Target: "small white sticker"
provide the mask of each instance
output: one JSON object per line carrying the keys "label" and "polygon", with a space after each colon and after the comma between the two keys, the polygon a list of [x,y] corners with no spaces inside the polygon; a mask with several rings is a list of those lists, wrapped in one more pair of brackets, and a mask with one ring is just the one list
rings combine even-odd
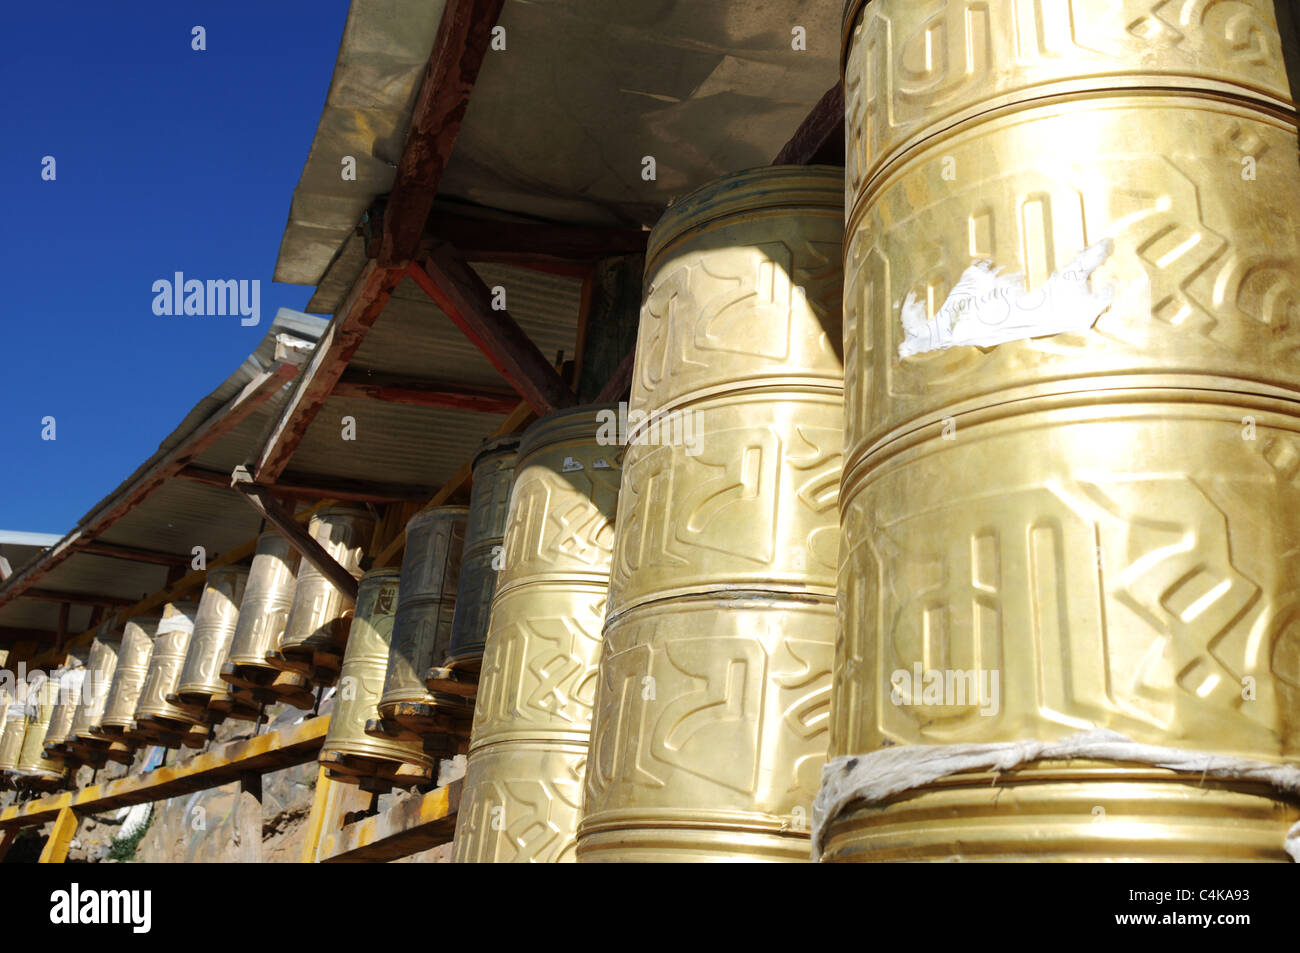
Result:
{"label": "small white sticker", "polygon": [[584,470],[583,464],[571,457],[566,456],[562,465],[562,472],[571,472]]}
{"label": "small white sticker", "polygon": [[600,470],[604,469],[605,470],[612,469],[611,464],[604,458],[597,458],[593,463],[593,469]]}

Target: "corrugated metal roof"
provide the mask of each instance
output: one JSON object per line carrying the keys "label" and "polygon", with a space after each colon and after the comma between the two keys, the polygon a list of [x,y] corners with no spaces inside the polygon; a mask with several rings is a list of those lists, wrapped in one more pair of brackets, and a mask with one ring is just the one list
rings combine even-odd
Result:
{"label": "corrugated metal roof", "polygon": [[[179,479],[169,480],[97,536],[102,542],[189,556],[194,545],[203,545],[211,558],[255,535],[260,523],[255,511],[233,491]],[[187,413],[178,426],[160,442],[158,450],[87,514],[61,541],[90,525],[119,499],[139,478],[206,423],[247,384],[274,364],[277,338],[283,335],[314,343],[327,325],[326,319],[281,308],[254,352],[226,379]],[[136,600],[163,587],[168,570],[164,565],[111,558],[75,551],[35,583],[36,588],[59,592],[97,595]],[[235,465],[247,461],[261,446],[265,432],[275,419],[292,389],[288,385],[191,461],[196,465],[228,473]],[[57,623],[59,604],[20,597],[0,608],[0,627],[53,630]],[[82,631],[89,625],[90,607],[74,605],[69,618],[70,631]],[[21,566],[12,566],[16,574],[46,556],[42,548]]]}
{"label": "corrugated metal roof", "polygon": [[[507,0],[498,23],[506,29],[506,50],[486,54],[439,193],[490,209],[523,213],[554,222],[597,225],[652,225],[672,199],[724,173],[769,163],[819,99],[839,78],[841,0],[656,0]],[[389,77],[393,83],[367,103],[364,123],[326,106],[294,199],[277,266],[276,280],[321,285],[308,309],[332,312],[365,260],[355,229],[374,198],[390,192],[401,143],[410,120],[413,92],[430,54],[443,4],[354,2],[330,89],[331,102],[345,90],[369,93]],[[339,155],[358,157],[358,181],[341,182]],[[351,38],[353,34],[387,38],[362,52]],[[656,178],[648,181],[641,175],[645,155],[656,159]],[[807,49],[795,50],[792,30],[804,28]]]}

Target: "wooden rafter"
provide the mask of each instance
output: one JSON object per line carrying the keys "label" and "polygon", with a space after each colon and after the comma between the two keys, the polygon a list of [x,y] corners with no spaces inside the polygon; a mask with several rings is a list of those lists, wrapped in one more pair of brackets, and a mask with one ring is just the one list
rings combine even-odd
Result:
{"label": "wooden rafter", "polygon": [[414,111],[384,216],[382,236],[377,254],[380,266],[403,267],[413,259],[424,230],[491,39],[491,35],[505,0],[447,0]]}
{"label": "wooden rafter", "polygon": [[262,516],[269,523],[289,541],[291,545],[349,600],[355,603],[358,589],[358,581],[321,546],[295,518],[293,512],[274,497],[267,487],[257,484],[243,467],[238,467],[232,475],[232,484]]}
{"label": "wooden rafter", "polygon": [[88,542],[80,547],[82,552],[92,555],[116,559],[170,566],[188,564],[192,558],[187,554],[177,554],[123,545],[109,543],[96,539]]}
{"label": "wooden rafter", "polygon": [[506,310],[493,310],[491,292],[457,249],[445,242],[430,248],[425,258],[409,267],[411,277],[487,358],[526,402],[541,416],[576,403],[576,397],[557,371]]}
{"label": "wooden rafter", "polygon": [[300,376],[292,396],[283,409],[253,471],[254,480],[260,485],[274,484],[285,468],[316,414],[333,391],[344,369],[385,307],[403,275],[403,270],[383,268],[369,261],[355,283],[343,307],[330,324],[314,349],[311,360]]}
{"label": "wooden rafter", "polygon": [[518,401],[518,396],[512,392],[471,387],[463,384],[349,370],[343,372],[331,396],[363,398],[409,405],[463,410],[499,414],[509,413]]}
{"label": "wooden rafter", "polygon": [[132,599],[100,594],[49,590],[41,588],[29,587],[22,593],[22,597],[33,600],[76,605],[124,607],[132,603]]}
{"label": "wooden rafter", "polygon": [[508,222],[435,213],[429,221],[426,234],[433,242],[444,241],[453,245],[470,261],[519,265],[536,264],[588,263],[614,255],[645,253],[649,232],[639,227],[594,227],[532,222]]}

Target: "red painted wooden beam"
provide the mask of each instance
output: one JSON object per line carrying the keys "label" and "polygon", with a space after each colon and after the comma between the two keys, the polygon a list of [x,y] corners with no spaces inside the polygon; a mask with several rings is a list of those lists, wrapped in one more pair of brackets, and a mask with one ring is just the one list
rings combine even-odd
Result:
{"label": "red painted wooden beam", "polygon": [[576,403],[576,397],[552,365],[505,310],[492,310],[492,294],[461,254],[449,244],[443,243],[430,248],[427,256],[409,267],[411,277],[457,325],[540,417]]}
{"label": "red painted wooden beam", "polygon": [[481,67],[489,48],[491,33],[504,5],[504,0],[447,0],[431,55],[416,103],[384,218],[378,256],[380,266],[403,267],[414,258]]}
{"label": "red painted wooden beam", "polygon": [[773,165],[844,164],[845,104],[842,84],[838,83],[824,94],[774,160]]}

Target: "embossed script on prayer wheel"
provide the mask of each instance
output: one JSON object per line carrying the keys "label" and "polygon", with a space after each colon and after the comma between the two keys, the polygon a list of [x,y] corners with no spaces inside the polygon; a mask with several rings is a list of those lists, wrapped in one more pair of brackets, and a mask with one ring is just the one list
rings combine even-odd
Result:
{"label": "embossed script on prayer wheel", "polygon": [[85,657],[71,653],[59,678],[59,691],[44,741],[44,752],[47,759],[61,762],[66,753],[65,742],[69,739],[72,723],[80,704],[81,695],[86,676]]}
{"label": "embossed script on prayer wheel", "polygon": [[193,632],[198,606],[192,602],[167,603],[157,627],[146,674],[134,715],[138,727],[144,721],[158,720],[168,726],[198,724],[198,718],[186,710],[167,701],[167,696],[175,693]]}
{"label": "embossed script on prayer wheel", "polygon": [[93,733],[103,717],[116,670],[123,632],[113,627],[111,620],[101,625],[92,642],[86,664],[86,675],[67,741],[77,755],[86,759],[90,751],[107,745],[107,741]]}
{"label": "embossed script on prayer wheel", "polygon": [[43,780],[57,780],[63,776],[66,769],[62,763],[48,760],[44,757],[45,737],[60,694],[60,675],[50,678],[44,678],[34,687],[28,701],[26,725],[15,771],[21,775]]}
{"label": "embossed script on prayer wheel", "polygon": [[469,509],[462,506],[442,506],[422,511],[407,523],[401,575],[401,587],[383,691],[377,707],[382,718],[393,720],[421,737],[438,731],[438,708],[467,721],[471,714],[462,698],[437,699],[425,686],[424,675],[434,660],[443,658],[449,645]]}
{"label": "embossed script on prayer wheel", "polygon": [[486,860],[509,862],[572,860],[581,799],[581,780],[591,722],[621,471],[622,447],[597,443],[598,420],[611,407],[584,407],[549,415],[525,431],[519,449],[504,542],[504,562],[495,596],[475,707],[467,776],[458,821],[453,858],[459,862]]}
{"label": "embossed script on prayer wheel", "polygon": [[103,713],[97,723],[92,719],[90,729],[93,733],[110,737],[119,736],[134,726],[135,710],[143,688],[153,648],[154,635],[159,619],[152,617],[136,617],[127,621],[123,629],[111,686],[104,705]]}
{"label": "embossed script on prayer wheel", "polygon": [[[329,668],[316,665],[314,659],[317,653],[340,659],[345,645],[352,612],[349,600],[337,589],[307,560],[301,560],[292,605],[278,652],[268,652],[267,661],[276,667],[309,675],[325,684],[333,684],[333,675]],[[363,508],[348,506],[328,507],[313,515],[309,524],[309,534],[328,551],[340,565],[359,579],[362,573],[361,562],[374,531],[374,518]]]}
{"label": "embossed script on prayer wheel", "polygon": [[241,603],[228,661],[236,665],[271,670],[264,656],[279,649],[292,604],[296,574],[299,568],[299,555],[286,538],[274,530],[260,534]]}
{"label": "embossed script on prayer wheel", "polygon": [[388,791],[395,785],[410,785],[429,781],[434,763],[418,742],[369,737],[364,731],[366,722],[375,717],[388,666],[395,616],[398,610],[400,569],[384,568],[367,572],[360,581],[358,598],[340,674],[337,693],[327,735],[319,759],[332,779],[357,784],[367,790]]}
{"label": "embossed script on prayer wheel", "polygon": [[806,861],[809,818],[827,743],[826,724],[833,653],[843,412],[839,257],[843,224],[842,175],[839,169],[774,167],[738,173],[706,186],[671,206],[650,237],[610,599],[578,854],[580,861]]}
{"label": "embossed script on prayer wheel", "polygon": [[27,722],[26,706],[24,702],[11,700],[8,704],[3,730],[0,734],[0,772],[11,772],[16,769],[23,743]]}
{"label": "embossed script on prayer wheel", "polygon": [[220,672],[232,644],[250,571],[241,567],[222,567],[209,572],[199,602],[193,631],[175,693],[179,706],[202,711],[212,696],[226,693],[226,683],[221,680]]}
{"label": "embossed script on prayer wheel", "polygon": [[[855,759],[904,746],[1060,741],[1088,729],[1108,729],[1141,744],[1268,762],[1294,761],[1299,753],[1300,639],[1293,603],[1300,558],[1300,338],[1300,182],[1295,114],[1272,0],[1211,4],[1072,4],[1069,17],[1032,4],[931,4],[854,0],[846,9],[845,57],[848,217],[845,263],[846,444],[839,599],[842,618],[832,696],[831,758]],[[824,860],[1286,860],[1282,843],[1300,803],[1270,787],[1115,761],[1032,761],[1011,772],[946,777],[879,802],[851,801],[826,819],[820,843]],[[985,330],[1013,311],[1042,323],[998,344],[916,348],[973,323]],[[1093,323],[1063,328],[1057,321],[1067,287],[1103,299]],[[977,259],[1024,278],[997,285]]]}
{"label": "embossed script on prayer wheel", "polygon": [[503,539],[508,515],[510,493],[513,485],[520,434],[512,434],[488,441],[474,458],[470,510],[449,651],[445,663],[448,667],[474,673],[479,672],[499,573],[504,565]]}

